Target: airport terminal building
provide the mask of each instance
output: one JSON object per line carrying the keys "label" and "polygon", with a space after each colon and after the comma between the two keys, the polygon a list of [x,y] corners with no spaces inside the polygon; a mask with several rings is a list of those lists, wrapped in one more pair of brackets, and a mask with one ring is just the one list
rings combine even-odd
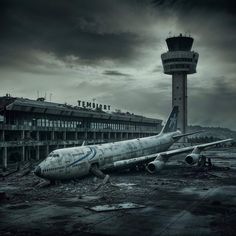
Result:
{"label": "airport terminal building", "polygon": [[88,144],[94,144],[117,141],[154,135],[160,132],[162,120],[149,118],[128,113],[114,112],[106,112],[100,109],[96,110],[63,104],[48,102],[43,99],[34,100],[23,98],[13,97],[7,95],[0,98],[0,154],[2,161],[2,167],[5,169],[9,163],[28,160],[32,158],[38,160],[47,156],[54,149],[76,146],[81,145],[84,141]]}

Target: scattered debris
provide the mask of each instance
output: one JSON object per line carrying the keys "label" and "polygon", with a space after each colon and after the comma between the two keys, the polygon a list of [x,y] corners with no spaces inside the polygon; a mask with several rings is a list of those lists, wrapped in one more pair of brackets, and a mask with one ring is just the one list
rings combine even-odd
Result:
{"label": "scattered debris", "polygon": [[130,190],[134,187],[132,186],[136,186],[138,184],[130,183],[117,183],[115,184],[111,183],[111,186],[119,188],[126,188]]}
{"label": "scattered debris", "polygon": [[212,177],[221,178],[221,176],[209,173],[208,171],[206,174]]}
{"label": "scattered debris", "polygon": [[95,165],[90,168],[90,172],[95,176],[99,178],[101,178],[101,179],[106,177],[104,173],[96,166],[98,165]]}
{"label": "scattered debris", "polygon": [[96,186],[94,191],[98,190],[100,187],[104,185],[108,182],[109,182],[110,178],[110,176],[108,175],[106,175],[103,180],[102,183],[98,184],[97,187]]}
{"label": "scattered debris", "polygon": [[40,180],[38,180],[34,182],[31,184],[31,187],[33,187],[37,186],[40,182]]}
{"label": "scattered debris", "polygon": [[23,177],[29,174],[30,174],[31,170],[32,169],[26,169],[26,171],[25,169],[21,175],[21,177]]}
{"label": "scattered debris", "polygon": [[[23,169],[24,163],[20,171],[11,175],[0,182],[0,211],[3,217],[0,221],[0,235],[30,235],[34,234],[39,236],[51,233],[55,229],[55,233],[66,228],[64,235],[75,234],[79,231],[83,234],[123,234],[137,234],[139,227],[145,235],[152,234],[153,220],[149,221],[149,217],[158,216],[158,228],[162,223],[168,225],[178,216],[177,211],[182,212],[188,211],[182,220],[195,226],[194,230],[199,230],[204,222],[204,228],[213,227],[211,221],[217,223],[213,230],[219,232],[218,230],[232,230],[231,236],[235,231],[235,218],[236,204],[234,200],[235,191],[236,171],[232,169],[217,168],[213,166],[211,170],[196,170],[196,166],[184,166],[175,162],[157,175],[150,175],[145,172],[139,173],[134,171],[126,172],[114,172],[110,179],[104,175],[103,179],[91,176],[81,179],[62,181],[53,186],[34,175],[32,170],[27,176],[20,178],[21,174],[29,168]],[[175,233],[190,235],[188,229],[192,228],[181,227],[184,231]],[[103,223],[105,220],[112,231],[107,231]],[[94,188],[101,182],[101,188],[94,192]],[[15,170],[17,166],[11,166],[8,172]],[[122,231],[117,230],[122,223]],[[137,203],[142,205],[128,205],[132,203]],[[21,228],[26,232],[16,231]],[[181,155],[178,159],[185,159]],[[28,217],[26,222],[25,217],[27,213]],[[236,166],[234,160],[231,164]],[[173,226],[178,226],[178,221]],[[22,228],[22,223],[27,227]],[[199,199],[205,199],[199,203]],[[198,219],[204,220],[198,223]],[[218,190],[213,194],[214,189]],[[222,221],[224,225],[218,223]],[[141,218],[137,219],[138,214]],[[126,216],[124,223],[124,214]],[[45,227],[45,231],[41,230]]]}
{"label": "scattered debris", "polygon": [[101,196],[87,195],[79,195],[78,198],[80,202],[88,202],[97,200],[101,199]]}
{"label": "scattered debris", "polygon": [[30,162],[28,162],[21,168],[24,170],[28,169],[32,167],[32,162],[28,161]]}
{"label": "scattered debris", "polygon": [[52,182],[48,181],[44,180],[46,181],[40,182],[36,185],[35,186],[35,187],[42,188],[47,187],[51,185],[51,183]]}
{"label": "scattered debris", "polygon": [[134,209],[147,207],[144,205],[137,204],[133,203],[129,203],[129,202],[127,203],[114,204],[100,205],[92,207],[89,208],[89,209],[97,212],[112,211],[127,209]]}
{"label": "scattered debris", "polygon": [[4,178],[9,176],[19,171],[18,170],[17,168],[16,170],[10,171],[5,172],[0,174],[0,177]]}
{"label": "scattered debris", "polygon": [[102,184],[104,185],[105,184],[109,181],[110,177],[109,175],[106,175],[104,179],[103,180]]}

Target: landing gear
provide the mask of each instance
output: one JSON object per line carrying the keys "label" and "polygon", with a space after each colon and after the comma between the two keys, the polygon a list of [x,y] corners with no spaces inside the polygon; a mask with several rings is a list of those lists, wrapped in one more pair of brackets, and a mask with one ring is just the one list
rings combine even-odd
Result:
{"label": "landing gear", "polygon": [[100,188],[100,187],[104,185],[108,182],[110,182],[110,177],[109,175],[105,175],[98,167],[95,163],[94,165],[91,166],[90,171],[92,174],[101,179],[103,179],[102,183],[101,183],[94,189],[96,190]]}
{"label": "landing gear", "polygon": [[134,166],[129,168],[129,170],[137,172],[142,171],[144,171],[146,167],[145,166],[144,164],[138,164],[140,165],[136,165]]}
{"label": "landing gear", "polygon": [[207,158],[206,156],[202,155],[201,155],[198,162],[198,167],[206,167],[211,168],[212,166],[211,158]]}
{"label": "landing gear", "polygon": [[211,160],[211,158],[207,158],[207,162],[206,162],[208,167],[212,167],[213,166]]}
{"label": "landing gear", "polygon": [[92,165],[90,169],[90,172],[95,176],[101,179],[105,178],[106,175],[100,170],[96,164],[94,165]]}

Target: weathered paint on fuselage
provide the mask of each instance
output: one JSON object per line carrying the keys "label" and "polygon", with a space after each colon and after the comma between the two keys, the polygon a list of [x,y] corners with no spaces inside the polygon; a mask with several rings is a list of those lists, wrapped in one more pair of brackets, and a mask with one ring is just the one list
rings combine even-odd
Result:
{"label": "weathered paint on fuselage", "polygon": [[177,131],[170,133],[153,136],[137,139],[122,141],[97,145],[92,145],[68,148],[58,149],[52,152],[39,166],[41,170],[40,177],[52,180],[55,179],[65,179],[76,178],[87,175],[89,173],[91,165],[96,164],[100,169],[105,170],[109,167],[111,167],[113,163],[117,161],[129,159],[161,152],[166,150],[176,141],[172,137],[181,133]]}

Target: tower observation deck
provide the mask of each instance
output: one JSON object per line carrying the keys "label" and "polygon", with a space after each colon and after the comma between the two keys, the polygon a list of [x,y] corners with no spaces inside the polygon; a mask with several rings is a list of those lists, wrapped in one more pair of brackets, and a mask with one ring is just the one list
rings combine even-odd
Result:
{"label": "tower observation deck", "polygon": [[166,41],[168,48],[168,52],[162,54],[161,57],[165,75],[166,74],[172,75],[172,106],[179,106],[178,124],[178,128],[184,133],[186,132],[187,122],[187,74],[192,74],[196,73],[196,68],[198,60],[199,54],[191,50],[194,41],[192,37],[183,36],[180,34],[180,36],[167,38]]}

